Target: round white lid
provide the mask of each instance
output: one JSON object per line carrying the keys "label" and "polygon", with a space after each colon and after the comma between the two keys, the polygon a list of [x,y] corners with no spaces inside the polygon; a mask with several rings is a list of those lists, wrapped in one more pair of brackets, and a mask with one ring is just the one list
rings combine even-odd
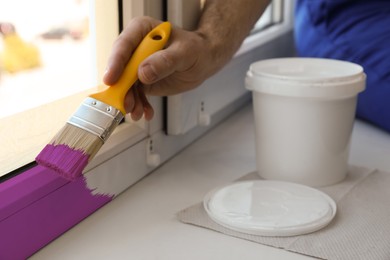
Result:
{"label": "round white lid", "polygon": [[316,231],[326,226],[334,217],[336,213],[336,204],[329,196],[322,192],[313,188],[299,184],[279,181],[261,180],[239,182],[216,189],[207,194],[204,199],[204,207],[211,219],[221,225],[230,229],[244,233],[265,236],[292,236],[304,234]]}

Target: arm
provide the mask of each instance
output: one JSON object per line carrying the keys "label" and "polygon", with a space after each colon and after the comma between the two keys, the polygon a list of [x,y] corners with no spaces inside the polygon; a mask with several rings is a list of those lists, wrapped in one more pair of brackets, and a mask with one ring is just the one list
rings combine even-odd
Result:
{"label": "arm", "polygon": [[[147,101],[145,95],[156,95],[160,96],[177,94],[197,87],[205,80],[219,70],[230,60],[263,12],[269,2],[268,0],[207,0],[196,31],[188,31],[177,28],[173,28],[170,40],[167,48],[152,55],[140,64],[138,72],[139,80],[143,83],[130,89],[125,101],[127,111],[131,113],[134,120],[139,120],[144,112],[148,121],[153,115],[153,110]],[[140,17],[132,20],[118,38],[114,44],[103,81],[106,85],[111,85],[118,79],[133,51],[143,37],[161,21],[148,17]]]}

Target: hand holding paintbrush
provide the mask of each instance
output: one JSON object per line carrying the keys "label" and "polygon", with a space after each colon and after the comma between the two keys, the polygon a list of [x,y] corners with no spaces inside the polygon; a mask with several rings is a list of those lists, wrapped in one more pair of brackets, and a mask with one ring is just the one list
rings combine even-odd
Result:
{"label": "hand holding paintbrush", "polygon": [[137,80],[137,72],[139,64],[146,58],[155,52],[162,49],[168,40],[171,29],[170,23],[166,22],[159,25],[146,35],[135,51],[127,65],[121,77],[116,83],[102,91],[91,95],[83,101],[81,105],[60,131],[40,153],[36,158],[38,164],[45,166],[54,170],[66,179],[73,180],[82,175],[82,172],[89,162],[96,154],[123,118],[126,113],[124,105],[124,100],[127,92]]}

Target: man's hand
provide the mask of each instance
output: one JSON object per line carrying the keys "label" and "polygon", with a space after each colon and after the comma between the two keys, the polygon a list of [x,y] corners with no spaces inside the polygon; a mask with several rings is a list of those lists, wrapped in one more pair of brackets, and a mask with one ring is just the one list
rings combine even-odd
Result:
{"label": "man's hand", "polygon": [[[193,89],[224,66],[230,60],[252,28],[268,4],[270,0],[206,0],[197,29],[193,31],[188,31],[174,27],[172,28],[171,35],[166,48],[153,54],[147,58],[139,65],[138,72],[139,82],[129,90],[125,99],[125,108],[134,120],[139,120],[144,113],[147,121],[153,117],[153,110],[145,95],[156,95],[160,96],[173,95]],[[103,81],[107,85],[112,85],[118,80],[131,56],[134,51],[145,35],[161,22],[149,17],[139,17],[132,20],[120,35],[114,44]]]}
{"label": "man's hand", "polygon": [[[150,120],[153,116],[153,109],[147,100],[145,95],[152,95],[163,96],[176,94],[184,92],[194,88],[200,84],[215,71],[212,59],[213,54],[211,48],[211,44],[198,32],[191,32],[176,28],[172,28],[171,36],[167,47],[163,50],[157,52],[145,59],[140,65],[138,71],[139,82],[132,87],[126,96],[125,101],[125,107],[127,112],[131,113],[133,120],[139,120],[145,113],[145,119]],[[140,17],[132,20],[115,42],[109,60],[107,70],[104,76],[103,80],[105,84],[111,85],[118,80],[126,65],[135,49],[146,34],[161,22],[149,17]]]}

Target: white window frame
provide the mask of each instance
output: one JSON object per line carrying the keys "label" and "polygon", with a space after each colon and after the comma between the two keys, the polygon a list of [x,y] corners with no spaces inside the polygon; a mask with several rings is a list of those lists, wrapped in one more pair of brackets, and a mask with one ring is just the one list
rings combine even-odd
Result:
{"label": "white window frame", "polygon": [[248,52],[275,39],[281,35],[285,34],[293,29],[294,20],[293,11],[295,4],[295,0],[272,0],[274,7],[272,13],[276,22],[275,24],[264,29],[260,32],[251,35],[245,40],[240,48],[236,54],[238,56]]}

